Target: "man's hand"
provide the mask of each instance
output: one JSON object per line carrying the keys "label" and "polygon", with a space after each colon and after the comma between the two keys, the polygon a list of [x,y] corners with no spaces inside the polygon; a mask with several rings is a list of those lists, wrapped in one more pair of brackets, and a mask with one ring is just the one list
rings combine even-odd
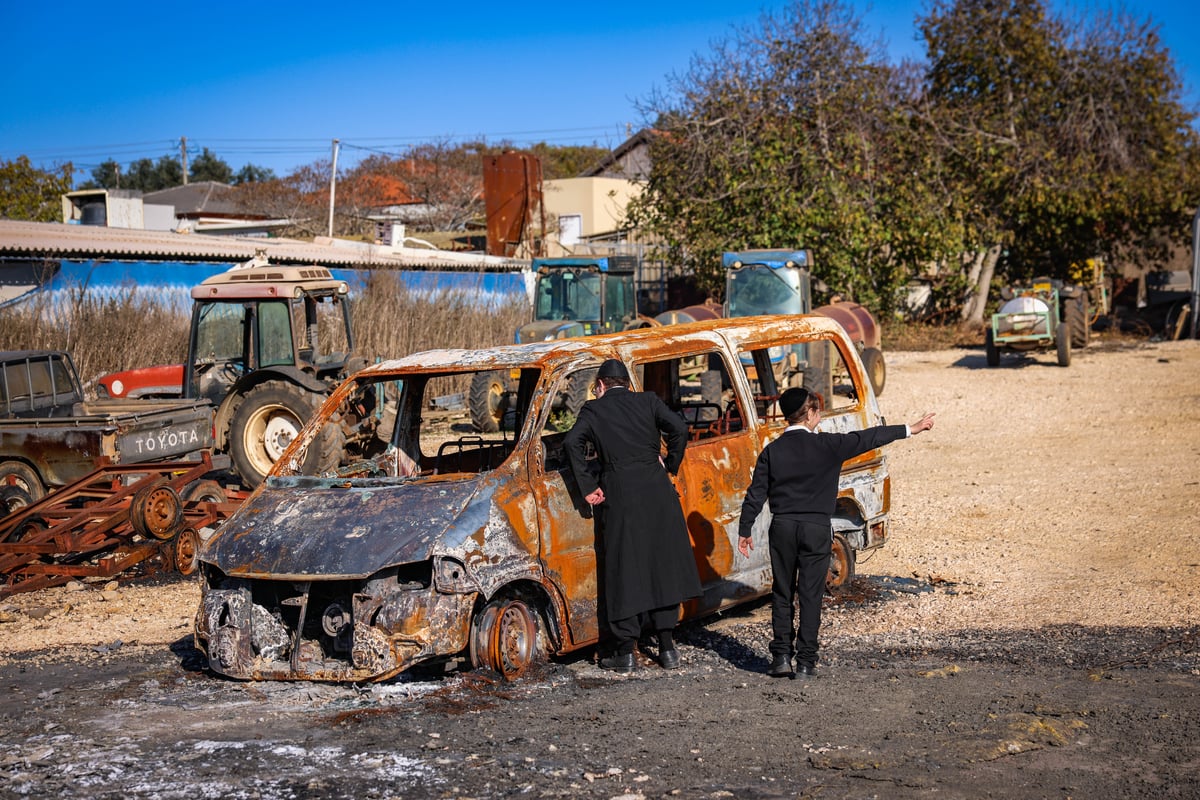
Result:
{"label": "man's hand", "polygon": [[594,506],[601,504],[605,501],[605,496],[601,488],[597,488],[596,490],[589,494],[584,499],[589,505]]}
{"label": "man's hand", "polygon": [[739,536],[738,545],[738,549],[741,554],[746,557],[749,557],[750,553],[754,548],[752,538],[750,537],[743,537]]}
{"label": "man's hand", "polygon": [[928,412],[919,421],[909,426],[910,432],[914,435],[923,431],[929,430],[933,427],[935,412]]}

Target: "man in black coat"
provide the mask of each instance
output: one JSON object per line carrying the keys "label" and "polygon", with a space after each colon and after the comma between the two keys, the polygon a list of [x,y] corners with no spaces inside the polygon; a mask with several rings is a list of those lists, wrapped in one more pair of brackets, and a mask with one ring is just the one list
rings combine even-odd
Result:
{"label": "man in black coat", "polygon": [[[596,399],[584,404],[563,442],[584,499],[598,511],[602,542],[601,574],[609,629],[615,641],[615,652],[600,659],[601,667],[619,672],[632,672],[637,640],[646,624],[658,632],[660,666],[670,670],[679,666],[679,655],[673,641],[673,630],[679,618],[679,603],[702,594],[699,577],[679,498],[671,479],[681,465],[687,439],[687,425],[652,392],[631,392],[629,374],[621,361],[609,358],[597,370]],[[588,469],[587,442],[595,448],[601,470],[598,478]],[[663,440],[667,450],[665,458],[660,454]]]}
{"label": "man in black coat", "polygon": [[[779,397],[779,409],[789,424],[781,436],[762,449],[741,509],[738,549],[746,557],[753,548],[752,527],[766,500],[770,502],[772,517],[768,535],[773,576],[771,664],[767,673],[775,677],[812,677],[817,662],[821,607],[832,546],[832,516],[835,510],[842,462],[891,442],[932,428],[934,414],[927,414],[912,425],[881,426],[847,433],[815,432],[821,416],[816,395],[803,388],[789,388]],[[798,632],[794,626],[793,598],[799,593],[800,616]],[[796,670],[792,664],[794,639],[796,643]]]}

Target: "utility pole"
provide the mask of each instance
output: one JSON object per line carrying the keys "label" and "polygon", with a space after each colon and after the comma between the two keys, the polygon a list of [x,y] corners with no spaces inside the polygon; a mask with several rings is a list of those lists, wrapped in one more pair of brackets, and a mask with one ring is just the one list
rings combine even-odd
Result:
{"label": "utility pole", "polygon": [[182,136],[180,143],[181,153],[182,173],[183,171],[182,179],[183,185],[188,185],[188,169],[187,146],[187,140],[186,136]]}
{"label": "utility pole", "polygon": [[332,237],[334,228],[334,217],[335,197],[336,175],[339,139],[332,139],[332,159],[330,189],[328,236]]}

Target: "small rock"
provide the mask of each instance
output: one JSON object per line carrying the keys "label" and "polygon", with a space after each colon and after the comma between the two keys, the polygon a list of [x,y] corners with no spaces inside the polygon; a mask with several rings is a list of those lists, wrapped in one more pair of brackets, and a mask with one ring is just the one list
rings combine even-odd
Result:
{"label": "small rock", "polygon": [[87,587],[84,583],[74,580],[67,583],[65,586],[66,591],[73,592],[77,592],[85,590]]}
{"label": "small rock", "polygon": [[105,590],[100,593],[101,598],[105,601],[114,601],[118,599],[120,595],[118,591],[112,590]]}
{"label": "small rock", "polygon": [[104,585],[103,590],[106,591],[114,591],[118,588],[119,584],[117,580],[111,580]]}
{"label": "small rock", "polygon": [[25,609],[25,615],[32,619],[42,619],[48,616],[53,609],[45,606],[36,606]]}

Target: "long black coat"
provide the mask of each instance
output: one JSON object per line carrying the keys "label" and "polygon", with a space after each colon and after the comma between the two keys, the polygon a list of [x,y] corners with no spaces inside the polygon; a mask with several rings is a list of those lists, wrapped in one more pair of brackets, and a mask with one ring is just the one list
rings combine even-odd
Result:
{"label": "long black coat", "polygon": [[[613,387],[603,397],[585,403],[564,442],[579,489],[585,497],[599,486],[605,493],[605,503],[598,507],[602,528],[602,582],[608,619],[625,619],[650,610],[669,607],[701,594],[700,582],[678,495],[669,477],[680,469],[687,440],[687,425],[654,394]],[[587,469],[586,443],[594,445],[602,469],[598,479]],[[664,438],[668,447],[662,465],[659,460],[660,446]]]}

